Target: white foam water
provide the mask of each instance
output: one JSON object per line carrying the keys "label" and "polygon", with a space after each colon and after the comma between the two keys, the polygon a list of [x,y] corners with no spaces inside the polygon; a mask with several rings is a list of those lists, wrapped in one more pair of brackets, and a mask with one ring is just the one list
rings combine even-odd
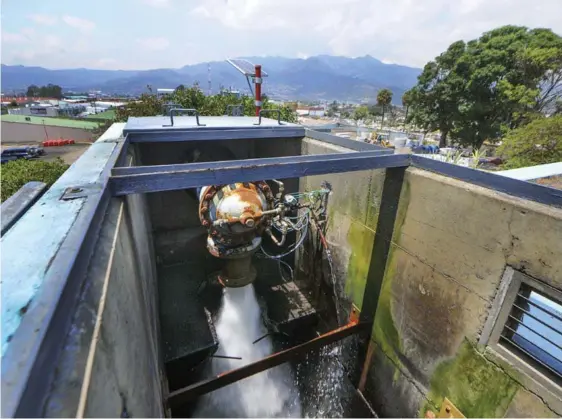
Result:
{"label": "white foam water", "polygon": [[[301,417],[301,411],[297,390],[293,381],[289,365],[280,365],[215,391],[200,399],[194,417]],[[224,288],[223,300],[216,325],[219,348],[216,355],[242,358],[242,360],[213,358],[211,367],[213,376],[257,361],[273,353],[272,341],[268,336],[255,343],[256,340],[268,333],[261,319],[261,311],[252,285],[239,288]]]}

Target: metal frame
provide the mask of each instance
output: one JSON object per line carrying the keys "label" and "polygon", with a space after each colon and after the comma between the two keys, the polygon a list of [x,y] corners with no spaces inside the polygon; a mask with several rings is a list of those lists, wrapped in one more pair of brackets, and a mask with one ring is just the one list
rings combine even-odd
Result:
{"label": "metal frame", "polygon": [[[296,177],[382,168],[405,168],[413,166],[511,195],[562,208],[562,191],[543,186],[416,156],[398,155],[376,146],[310,130],[293,124],[280,126],[220,127],[188,127],[182,126],[157,130],[131,129],[124,140],[123,135],[127,133],[122,124],[115,124],[107,132],[116,137],[101,141],[117,143],[96,182],[88,185],[69,185],[87,191],[78,198],[85,200],[72,227],[46,267],[42,285],[12,339],[2,361],[2,416],[40,416],[50,381],[55,373],[57,360],[77,302],[81,285],[109,202],[112,196],[180,189],[218,183]],[[144,142],[256,139],[306,137],[350,149],[356,152],[222,162],[156,166],[116,167],[124,164],[129,143]],[[83,170],[89,170],[88,163],[84,163]],[[80,160],[73,166],[80,167]]]}
{"label": "metal frame", "polygon": [[304,343],[268,356],[260,360],[237,369],[225,372],[209,379],[200,381],[184,388],[175,391],[169,394],[167,400],[168,405],[172,408],[180,406],[198,397],[226,386],[233,383],[279,365],[293,359],[297,359],[302,356],[313,350],[341,340],[349,336],[363,332],[369,331],[372,327],[372,322],[367,322],[355,323],[351,322],[344,326],[326,333]]}
{"label": "metal frame", "polygon": [[501,334],[510,314],[518,293],[522,284],[526,284],[540,292],[541,292],[558,301],[562,301],[562,292],[545,283],[527,275],[508,266],[503,277],[489,316],[486,322],[479,344],[486,345],[541,386],[543,386],[556,396],[560,400],[562,400],[562,387],[551,378],[535,367],[529,362],[521,357],[515,352],[499,342]]}
{"label": "metal frame", "polygon": [[111,178],[111,188],[114,196],[119,196],[135,193],[148,193],[192,188],[215,184],[228,184],[234,182],[240,182],[264,180],[279,178],[292,178],[331,173],[336,173],[394,167],[404,167],[408,165],[408,155],[381,155],[376,151],[373,152],[294,156],[288,157],[228,161],[224,162],[198,163],[157,166],[147,166],[125,169],[115,169]]}
{"label": "metal frame", "polygon": [[33,181],[27,183],[20,188],[16,193],[1,204],[0,211],[2,215],[1,220],[1,226],[0,235],[4,235],[43,194],[47,189],[47,183]]}
{"label": "metal frame", "polygon": [[447,163],[421,156],[411,155],[411,165],[426,170],[434,172],[480,186],[522,198],[553,206],[562,207],[562,190],[559,190],[530,182],[517,180],[496,174]]}

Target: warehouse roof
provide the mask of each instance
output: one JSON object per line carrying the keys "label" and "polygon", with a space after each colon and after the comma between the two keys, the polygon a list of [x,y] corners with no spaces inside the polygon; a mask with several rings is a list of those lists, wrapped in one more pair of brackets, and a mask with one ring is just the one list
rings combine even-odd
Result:
{"label": "warehouse roof", "polygon": [[91,114],[85,117],[88,119],[97,119],[114,120],[116,116],[116,112],[114,109],[110,109],[96,114]]}
{"label": "warehouse roof", "polygon": [[20,123],[33,124],[51,126],[56,126],[89,130],[95,129],[99,127],[99,122],[81,120],[79,119],[60,118],[18,115],[9,115],[1,115],[1,121],[4,122]]}

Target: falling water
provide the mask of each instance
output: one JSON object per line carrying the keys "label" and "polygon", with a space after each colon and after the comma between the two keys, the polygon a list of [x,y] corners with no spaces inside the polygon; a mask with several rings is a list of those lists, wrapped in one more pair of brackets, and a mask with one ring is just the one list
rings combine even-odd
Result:
{"label": "falling water", "polygon": [[[301,410],[297,390],[293,382],[290,367],[286,365],[281,365],[232,384],[209,394],[201,399],[195,413],[195,417],[301,417]],[[217,375],[228,370],[234,369],[259,360],[273,353],[272,341],[268,336],[256,342],[267,333],[261,318],[261,312],[252,284],[241,288],[224,288],[223,301],[216,325],[219,347],[217,355],[242,358],[232,359],[212,358],[212,374]]]}

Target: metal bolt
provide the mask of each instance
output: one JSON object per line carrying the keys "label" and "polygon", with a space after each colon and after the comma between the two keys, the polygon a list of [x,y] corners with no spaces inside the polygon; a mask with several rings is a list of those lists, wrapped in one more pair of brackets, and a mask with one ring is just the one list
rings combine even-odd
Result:
{"label": "metal bolt", "polygon": [[254,227],[255,226],[255,222],[253,218],[249,218],[245,221],[245,225],[250,228]]}

